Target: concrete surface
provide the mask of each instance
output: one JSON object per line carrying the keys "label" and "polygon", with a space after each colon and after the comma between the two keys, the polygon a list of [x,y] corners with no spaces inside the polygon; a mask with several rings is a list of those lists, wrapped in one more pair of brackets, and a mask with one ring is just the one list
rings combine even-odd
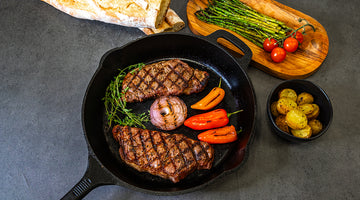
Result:
{"label": "concrete surface", "polygon": [[[87,145],[82,131],[81,114],[82,99],[89,81],[98,66],[101,56],[109,49],[121,46],[145,35],[136,29],[73,18],[40,1],[33,0],[19,1],[2,0],[0,5],[0,199],[4,200],[31,199],[38,200],[59,199],[80,180],[87,167]],[[179,196],[157,196],[141,193],[119,186],[104,186],[96,188],[84,198],[88,200],[141,199],[205,199],[209,200],[224,199],[360,199],[360,143],[359,130],[360,84],[359,80],[360,42],[360,15],[358,11],[360,1],[327,0],[319,1],[307,0],[299,1],[281,0],[280,2],[314,17],[324,26],[328,33],[330,44],[328,56],[318,72],[307,79],[321,86],[330,97],[334,110],[334,116],[332,124],[326,135],[313,142],[301,145],[288,143],[274,135],[270,130],[265,111],[267,96],[272,88],[282,81],[252,67],[248,71],[257,96],[258,112],[256,135],[250,150],[250,157],[242,168],[234,173],[219,179],[214,183],[199,191]],[[186,1],[173,0],[171,6],[182,18],[186,19]],[[187,26],[181,33],[191,33]]]}

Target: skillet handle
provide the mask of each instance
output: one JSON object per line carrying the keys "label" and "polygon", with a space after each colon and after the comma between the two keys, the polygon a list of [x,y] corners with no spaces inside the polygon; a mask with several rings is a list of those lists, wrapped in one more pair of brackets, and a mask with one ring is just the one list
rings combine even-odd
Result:
{"label": "skillet handle", "polygon": [[205,37],[207,37],[211,40],[212,40],[216,43],[217,43],[217,39],[222,38],[227,40],[230,42],[242,51],[244,54],[239,60],[238,58],[238,62],[243,69],[246,69],[249,65],[253,54],[250,48],[241,40],[232,34],[224,30],[218,30]]}
{"label": "skillet handle", "polygon": [[65,195],[60,199],[63,200],[79,200],[86,196],[90,191],[99,186],[103,185],[107,185],[114,184],[114,182],[112,176],[110,176],[108,172],[106,172],[96,159],[91,155],[89,155],[88,160],[88,165],[87,169],[85,173],[79,182]]}

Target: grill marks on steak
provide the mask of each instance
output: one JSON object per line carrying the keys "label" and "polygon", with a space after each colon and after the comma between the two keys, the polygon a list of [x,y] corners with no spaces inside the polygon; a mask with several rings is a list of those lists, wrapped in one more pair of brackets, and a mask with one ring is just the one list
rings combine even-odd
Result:
{"label": "grill marks on steak", "polygon": [[197,169],[211,169],[214,158],[214,149],[208,143],[191,139],[181,134],[171,134],[126,126],[120,126],[118,125],[113,128],[113,137],[119,142],[120,146],[119,151],[121,159],[126,163],[141,172],[147,172],[151,174],[159,176],[166,179],[170,179],[174,183],[178,182]]}
{"label": "grill marks on steak", "polygon": [[205,71],[191,68],[188,64],[178,59],[173,59],[171,60],[163,61],[147,65],[145,65],[142,69],[133,71],[125,76],[123,81],[122,90],[125,91],[125,102],[140,102],[146,99],[155,97],[164,96],[185,94],[189,95],[190,94],[199,92],[203,90],[208,82],[209,74]]}

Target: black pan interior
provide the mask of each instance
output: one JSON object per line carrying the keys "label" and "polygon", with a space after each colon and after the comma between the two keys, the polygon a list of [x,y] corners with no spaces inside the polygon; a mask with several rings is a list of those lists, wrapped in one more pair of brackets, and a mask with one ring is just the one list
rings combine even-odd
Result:
{"label": "black pan interior", "polygon": [[[209,42],[205,39],[187,35],[175,34],[160,34],[135,41],[121,48],[117,48],[109,51],[102,58],[98,69],[90,83],[84,99],[83,112],[83,128],[91,151],[106,169],[115,176],[116,184],[123,185],[133,188],[158,193],[184,191],[204,185],[220,175],[224,172],[224,165],[232,162],[227,159],[240,146],[235,143],[219,145],[213,145],[215,152],[213,169],[196,171],[180,182],[175,184],[170,181],[143,172],[139,172],[123,163],[118,153],[119,146],[112,137],[111,132],[107,127],[104,118],[104,105],[102,99],[108,85],[118,73],[121,68],[141,62],[146,64],[174,58],[187,62],[191,67],[208,71],[210,75],[210,80],[204,91],[198,94],[180,96],[188,106],[188,117],[205,111],[192,110],[190,106],[208,93],[214,87],[218,85],[220,78],[222,79],[222,86],[226,92],[225,100],[216,108],[225,108],[229,113],[243,108],[244,111],[231,117],[230,122],[238,129],[244,129],[239,140],[247,139],[254,129],[255,99],[251,83],[246,74],[239,66],[237,62],[224,50],[215,44]],[[147,112],[154,100],[148,100],[141,103],[128,104],[136,112]],[[181,133],[196,140],[199,131],[195,131],[183,126],[168,133]],[[146,127],[152,130],[157,129],[149,122]]]}

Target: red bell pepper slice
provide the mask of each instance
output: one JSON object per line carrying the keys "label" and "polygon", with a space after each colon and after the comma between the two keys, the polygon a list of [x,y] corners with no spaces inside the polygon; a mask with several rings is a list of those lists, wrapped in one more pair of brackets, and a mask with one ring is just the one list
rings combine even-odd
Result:
{"label": "red bell pepper slice", "polygon": [[239,110],[229,114],[223,109],[218,109],[205,113],[199,114],[191,117],[186,120],[185,119],[184,125],[192,129],[197,130],[203,130],[217,128],[222,127],[228,124],[229,122],[229,118],[231,115],[242,111],[243,110]]}
{"label": "red bell pepper slice", "polygon": [[230,126],[225,126],[220,128],[208,130],[199,134],[197,138],[201,141],[207,142],[211,144],[221,144],[233,142],[237,140],[237,133],[234,126],[232,125]]}

